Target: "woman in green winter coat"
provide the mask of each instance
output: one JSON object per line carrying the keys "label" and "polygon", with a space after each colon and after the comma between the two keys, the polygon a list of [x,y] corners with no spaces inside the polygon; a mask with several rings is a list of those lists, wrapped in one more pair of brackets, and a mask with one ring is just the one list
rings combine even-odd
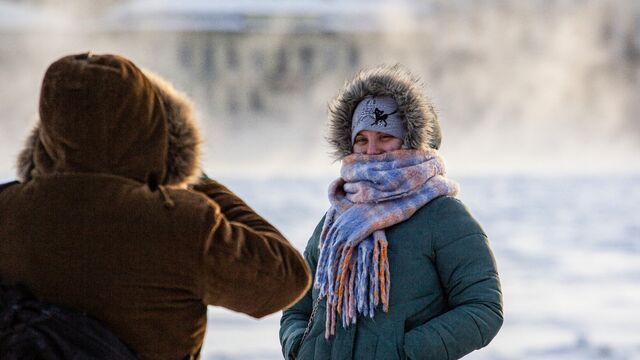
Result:
{"label": "woman in green winter coat", "polygon": [[329,191],[330,209],[317,226],[306,247],[305,256],[314,276],[314,285],[300,301],[284,312],[281,320],[280,337],[284,358],[291,359],[457,359],[488,344],[500,329],[503,319],[501,290],[496,265],[486,234],[464,205],[457,199],[458,185],[446,177],[444,163],[437,153],[441,140],[439,123],[432,105],[422,92],[415,77],[399,66],[381,66],[362,71],[351,80],[329,106],[329,140],[342,164],[341,177],[331,184]]}

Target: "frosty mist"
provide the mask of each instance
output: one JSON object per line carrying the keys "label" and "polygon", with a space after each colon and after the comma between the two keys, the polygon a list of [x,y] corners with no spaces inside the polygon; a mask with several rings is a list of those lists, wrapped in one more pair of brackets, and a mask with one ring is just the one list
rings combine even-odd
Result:
{"label": "frosty mist", "polygon": [[0,160],[3,178],[11,176],[14,158],[36,115],[39,83],[48,63],[65,54],[85,51],[122,53],[141,65],[160,73],[194,98],[206,134],[205,165],[219,173],[234,175],[250,172],[268,176],[273,174],[314,175],[335,172],[323,141],[326,102],[335,95],[345,79],[363,66],[401,61],[422,77],[439,111],[444,132],[443,152],[453,173],[534,173],[621,171],[639,171],[636,159],[640,149],[640,125],[634,116],[640,109],[640,3],[633,1],[417,1],[413,2],[262,1],[213,2],[201,1],[100,1],[90,6],[79,1],[66,2],[64,7],[48,1],[4,1],[0,2],[0,76],[4,79],[0,94]]}
{"label": "frosty mist", "polygon": [[[0,180],[14,179],[14,160],[37,114],[40,81],[48,64],[61,56],[85,51],[122,53],[140,65],[159,73],[195,99],[206,139],[204,165],[209,175],[219,177],[282,231],[300,250],[327,207],[326,187],[337,171],[323,140],[327,103],[347,78],[364,65],[401,61],[422,77],[440,113],[444,136],[442,151],[452,178],[461,180],[462,196],[488,232],[498,261],[505,292],[506,320],[503,330],[488,349],[472,354],[468,359],[629,359],[639,357],[638,249],[640,178],[611,176],[611,171],[640,171],[640,110],[640,2],[633,0],[577,0],[485,1],[463,0],[398,2],[281,0],[229,1],[83,1],[0,0]],[[256,322],[223,310],[210,307],[210,325],[203,351],[205,359],[281,359],[277,337],[278,315]],[[531,173],[555,174],[559,172],[600,174],[605,176],[542,180]],[[494,173],[522,173],[522,177],[498,177]]]}

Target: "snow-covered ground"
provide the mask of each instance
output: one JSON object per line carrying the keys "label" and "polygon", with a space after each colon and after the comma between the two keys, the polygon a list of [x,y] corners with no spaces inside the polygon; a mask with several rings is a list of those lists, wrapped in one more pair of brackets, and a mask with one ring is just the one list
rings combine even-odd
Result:
{"label": "snow-covered ground", "polygon": [[[640,175],[544,177],[524,176],[490,176],[457,178],[462,188],[460,196],[488,233],[499,267],[505,302],[505,322],[499,334],[488,347],[469,355],[467,359],[577,359],[640,359]],[[221,177],[221,181],[239,194],[260,213],[281,229],[299,250],[303,249],[310,234],[328,206],[325,194],[330,178],[297,178],[289,177],[262,179],[250,177]],[[210,307],[208,328],[203,353],[203,359],[278,359],[282,357],[278,341],[279,313],[257,320],[219,308]],[[3,171],[0,178],[6,181],[12,178]]]}
{"label": "snow-covered ground", "polygon": [[[460,196],[489,234],[499,268],[505,300],[505,323],[499,334],[488,347],[468,355],[469,359],[640,359],[640,176],[564,177],[560,178],[512,177],[468,177],[459,179],[462,191]],[[227,185],[240,194],[258,211],[269,219],[285,233],[298,248],[302,250],[310,233],[326,209],[325,189],[330,179],[299,179],[287,178],[263,180],[223,178]],[[203,351],[204,359],[278,359],[282,357],[278,341],[279,313],[258,321],[222,309],[210,308],[209,326]]]}

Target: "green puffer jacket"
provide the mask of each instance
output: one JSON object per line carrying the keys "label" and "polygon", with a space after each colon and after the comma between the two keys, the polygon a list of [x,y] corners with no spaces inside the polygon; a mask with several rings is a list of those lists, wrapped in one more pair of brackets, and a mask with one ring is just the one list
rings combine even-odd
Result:
{"label": "green puffer jacket", "polygon": [[[386,230],[391,282],[389,313],[384,313],[379,306],[374,318],[359,316],[356,324],[344,329],[338,319],[336,334],[327,341],[324,336],[326,310],[325,299],[321,300],[309,335],[300,347],[299,342],[307,325],[318,290],[314,287],[297,303],[282,313],[280,339],[285,359],[292,359],[294,350],[299,347],[298,359],[457,359],[488,344],[500,329],[503,319],[501,290],[495,261],[483,230],[460,201],[451,197],[441,197],[432,201],[419,210],[409,219]],[[305,257],[315,275],[319,251],[318,247],[323,218],[316,228],[305,250]]]}

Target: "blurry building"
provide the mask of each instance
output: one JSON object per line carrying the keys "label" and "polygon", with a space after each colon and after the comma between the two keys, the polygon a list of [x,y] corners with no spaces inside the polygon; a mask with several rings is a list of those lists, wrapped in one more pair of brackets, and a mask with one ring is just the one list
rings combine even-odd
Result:
{"label": "blurry building", "polygon": [[[0,0],[0,76],[9,86],[0,89],[0,115],[9,120],[2,125],[7,134],[24,133],[25,123],[37,108],[37,89],[45,68],[54,58],[79,51],[119,52],[166,77],[193,98],[206,126],[211,126],[210,145],[236,138],[248,139],[254,132],[245,129],[267,130],[261,124],[297,134],[301,143],[291,144],[282,139],[281,152],[313,142],[320,144],[327,103],[347,78],[363,66],[400,62],[422,77],[442,116],[447,148],[457,150],[449,157],[466,159],[470,153],[502,160],[510,166],[527,169],[532,159],[549,159],[540,148],[570,164],[575,163],[576,149],[587,143],[594,145],[591,154],[600,154],[614,145],[627,144],[608,156],[613,159],[640,146],[640,97],[640,0],[543,0],[521,1],[479,0],[247,0],[225,1],[190,0],[174,1],[128,0],[67,1],[41,0]],[[583,164],[591,165],[591,156],[580,150]],[[498,133],[500,141],[485,141]],[[0,132],[0,142],[16,141],[9,137],[5,140]],[[471,161],[470,167],[484,167],[476,161]]]}
{"label": "blurry building", "polygon": [[[143,1],[134,1],[115,6],[104,20],[103,31],[117,37],[125,37],[144,47],[149,55],[164,57],[153,61],[164,69],[180,69],[179,74],[171,74],[171,78],[188,85],[207,112],[231,116],[274,113],[287,104],[290,96],[303,96],[322,83],[333,84],[336,88],[368,58],[370,62],[383,61],[386,50],[381,46],[388,30],[399,30],[407,34],[417,33],[416,21],[384,24],[387,19],[392,22],[395,8],[384,5],[370,6],[363,2],[313,1],[264,1],[210,2],[192,0],[172,3]],[[412,17],[424,19],[431,10],[430,6],[414,4],[402,11],[410,11]]]}

